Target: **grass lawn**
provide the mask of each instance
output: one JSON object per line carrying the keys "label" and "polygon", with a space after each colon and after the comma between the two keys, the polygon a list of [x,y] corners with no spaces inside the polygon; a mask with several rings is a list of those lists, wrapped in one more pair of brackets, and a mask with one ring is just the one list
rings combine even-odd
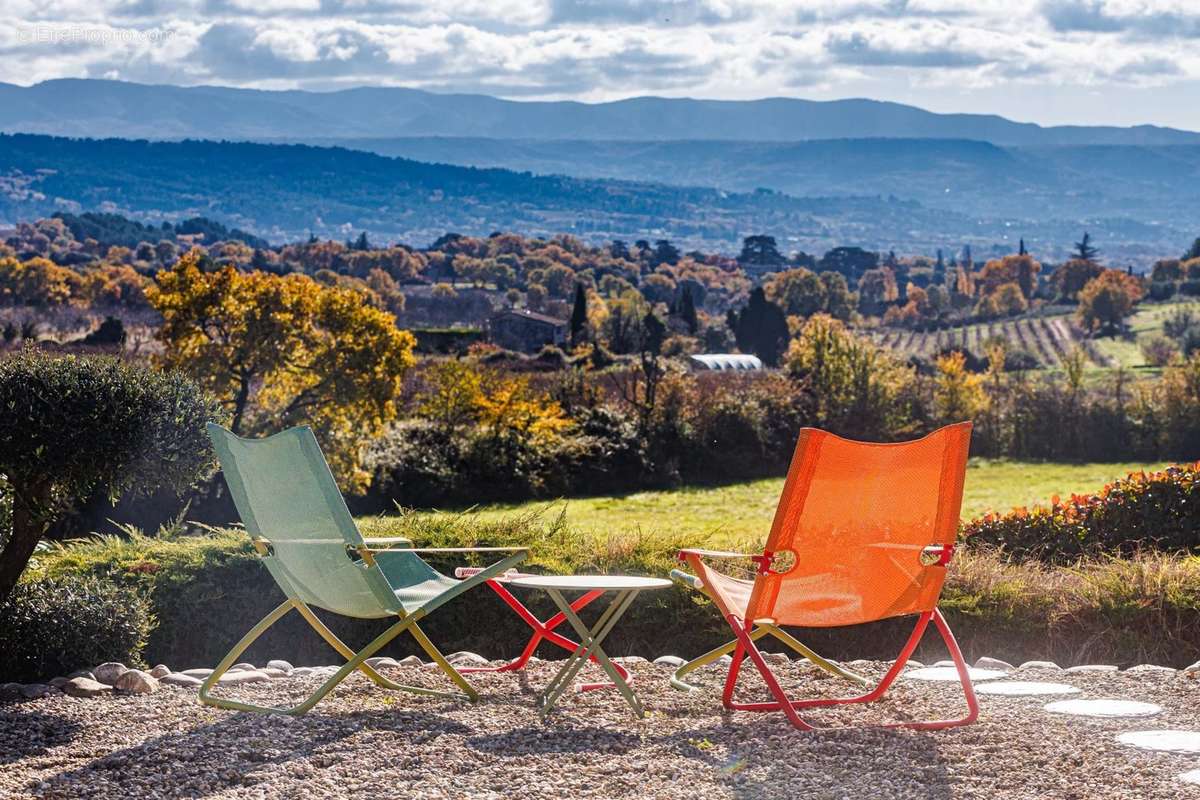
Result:
{"label": "grass lawn", "polygon": [[[485,522],[541,510],[549,518],[565,512],[567,522],[577,529],[604,536],[616,533],[682,533],[697,536],[697,544],[748,539],[766,539],[783,481],[782,477],[716,487],[689,487],[675,490],[642,492],[620,496],[598,497],[484,506],[470,512]],[[1157,464],[1120,463],[1084,464],[1041,463],[971,459],[965,489],[963,516],[968,519],[991,510],[1005,511],[1013,507],[1046,502],[1052,495],[1090,492],[1131,471],[1160,468]]]}

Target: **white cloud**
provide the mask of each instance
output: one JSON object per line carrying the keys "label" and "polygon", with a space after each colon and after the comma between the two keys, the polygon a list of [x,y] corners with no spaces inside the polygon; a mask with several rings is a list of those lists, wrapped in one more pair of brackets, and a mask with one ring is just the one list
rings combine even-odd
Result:
{"label": "white cloud", "polygon": [[1190,37],[1200,37],[1200,2],[1193,0],[463,0],[101,0],[7,0],[8,24],[0,28],[0,80],[25,84],[54,77],[106,76],[141,81],[312,88],[365,84],[399,84],[443,90],[484,91],[512,96],[604,99],[649,93],[721,97],[749,97],[803,92],[816,95],[865,94],[911,101],[931,86],[1034,97],[1041,86],[1072,87],[1091,101],[1096,91],[1183,86],[1200,79],[1200,58]]}

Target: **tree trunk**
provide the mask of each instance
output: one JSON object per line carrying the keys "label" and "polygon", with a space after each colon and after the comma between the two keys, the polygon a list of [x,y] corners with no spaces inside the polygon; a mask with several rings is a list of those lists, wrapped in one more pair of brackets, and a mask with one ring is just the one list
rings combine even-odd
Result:
{"label": "tree trunk", "polygon": [[14,487],[11,536],[0,554],[0,603],[8,597],[26,566],[47,526],[44,517],[36,511],[46,506],[50,494],[48,487],[36,487],[30,491],[22,491],[20,487]]}

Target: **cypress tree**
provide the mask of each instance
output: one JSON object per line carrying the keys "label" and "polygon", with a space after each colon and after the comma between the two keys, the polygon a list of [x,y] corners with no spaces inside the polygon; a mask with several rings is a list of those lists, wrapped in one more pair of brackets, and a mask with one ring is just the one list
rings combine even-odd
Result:
{"label": "cypress tree", "polygon": [[571,347],[577,347],[585,337],[587,321],[587,302],[585,289],[582,283],[577,283],[573,308],[570,320]]}

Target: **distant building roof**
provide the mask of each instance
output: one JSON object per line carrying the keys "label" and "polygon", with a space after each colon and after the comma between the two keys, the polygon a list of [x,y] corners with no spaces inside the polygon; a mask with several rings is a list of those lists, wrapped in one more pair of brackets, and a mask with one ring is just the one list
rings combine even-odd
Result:
{"label": "distant building roof", "polygon": [[720,371],[734,370],[739,371],[756,371],[765,369],[762,361],[754,355],[734,354],[704,354],[690,356],[693,368]]}
{"label": "distant building roof", "polygon": [[493,319],[499,317],[511,315],[530,320],[544,323],[556,326],[565,326],[568,321],[524,309],[506,309],[493,315]]}

